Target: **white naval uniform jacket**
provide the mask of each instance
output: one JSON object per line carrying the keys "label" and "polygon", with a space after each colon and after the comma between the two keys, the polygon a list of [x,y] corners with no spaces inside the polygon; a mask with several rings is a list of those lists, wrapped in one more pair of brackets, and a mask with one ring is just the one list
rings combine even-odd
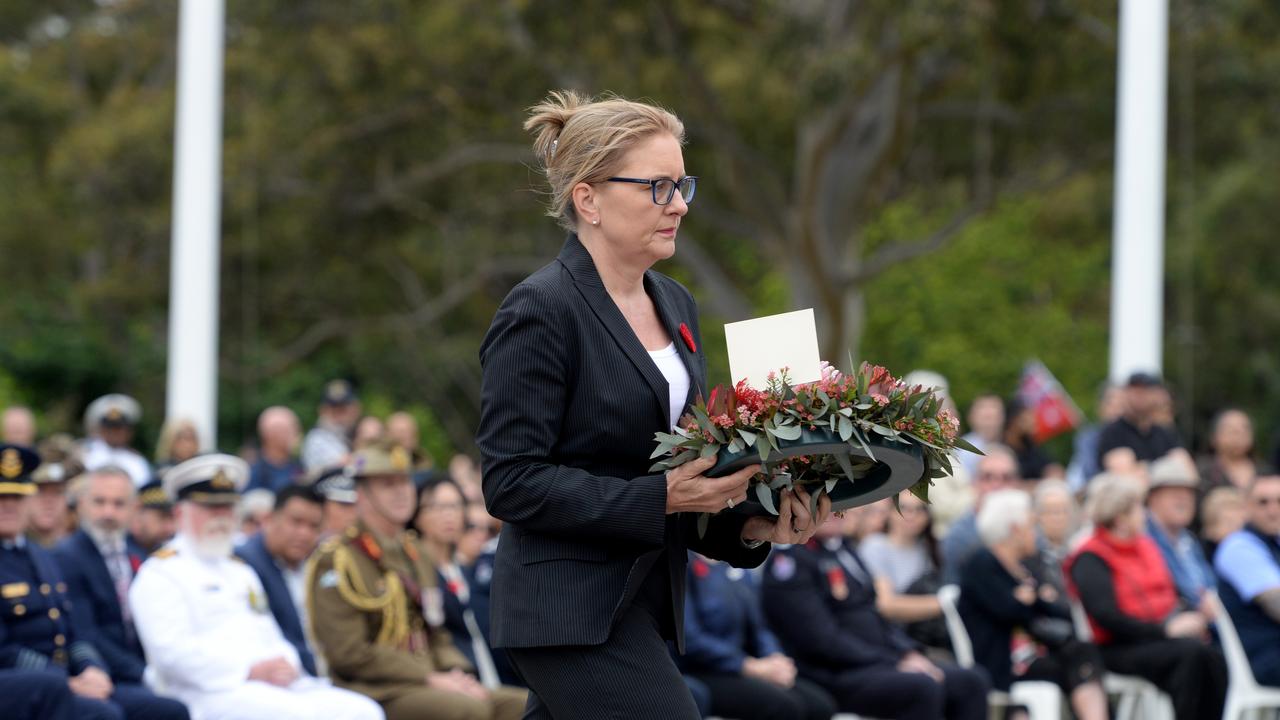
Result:
{"label": "white naval uniform jacket", "polygon": [[188,703],[197,702],[202,695],[231,691],[247,682],[251,665],[277,656],[285,658],[303,675],[296,650],[284,637],[268,607],[267,597],[258,577],[249,566],[231,556],[208,561],[198,557],[182,534],[143,564],[129,590],[129,600],[136,628],[157,686]]}

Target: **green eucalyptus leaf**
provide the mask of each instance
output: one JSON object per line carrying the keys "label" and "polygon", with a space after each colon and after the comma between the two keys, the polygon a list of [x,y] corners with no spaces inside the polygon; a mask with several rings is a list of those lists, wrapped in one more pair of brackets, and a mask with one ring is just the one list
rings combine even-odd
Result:
{"label": "green eucalyptus leaf", "polygon": [[687,449],[668,461],[670,467],[676,467],[698,458],[700,453],[694,449]]}
{"label": "green eucalyptus leaf", "polygon": [[701,458],[708,458],[713,457],[719,452],[719,446],[713,444],[709,444],[704,446],[698,455]]}
{"label": "green eucalyptus leaf", "polygon": [[852,436],[853,432],[853,422],[848,418],[843,416],[839,416],[839,423],[838,427],[839,435],[842,441],[848,442]]}
{"label": "green eucalyptus leaf", "polygon": [[855,473],[848,454],[842,453],[835,453],[834,457],[846,477],[851,483],[857,480]]}
{"label": "green eucalyptus leaf", "polygon": [[783,440],[794,441],[800,439],[802,431],[800,425],[779,425],[773,430],[772,434],[778,438]]}
{"label": "green eucalyptus leaf", "polygon": [[875,458],[870,446],[868,440],[862,430],[856,426],[855,427],[854,436],[870,460],[875,461]]}
{"label": "green eucalyptus leaf", "polygon": [[775,516],[779,514],[773,499],[773,492],[766,483],[757,483],[755,487],[757,498],[766,511]]}
{"label": "green eucalyptus leaf", "polygon": [[895,431],[882,425],[875,423],[870,423],[870,426],[873,431],[883,436],[890,437],[894,437]]}
{"label": "green eucalyptus leaf", "polygon": [[663,442],[658,445],[648,459],[653,459],[666,454],[670,452],[674,446],[672,443]]}
{"label": "green eucalyptus leaf", "polygon": [[755,445],[757,434],[754,432],[743,429],[738,429],[737,432],[746,446],[750,447]]}

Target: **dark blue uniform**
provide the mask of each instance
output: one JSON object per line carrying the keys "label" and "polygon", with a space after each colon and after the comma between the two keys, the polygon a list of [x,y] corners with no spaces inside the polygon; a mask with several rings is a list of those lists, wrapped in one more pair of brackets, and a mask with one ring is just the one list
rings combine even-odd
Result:
{"label": "dark blue uniform", "polygon": [[4,717],[10,720],[75,720],[73,695],[63,674],[47,671],[0,670],[0,695],[4,704]]}
{"label": "dark blue uniform", "polygon": [[[0,543],[0,594],[3,604],[0,608],[0,668],[49,671],[64,677],[78,675],[92,666],[108,673],[107,664],[94,646],[79,636],[80,620],[72,615],[73,605],[68,594],[68,588],[51,554],[34,543],[10,540]],[[79,718],[185,720],[188,716],[184,705],[166,698],[158,698],[140,685],[117,684],[110,699],[103,702],[74,695],[75,716]]]}
{"label": "dark blue uniform", "polygon": [[[98,650],[114,683],[138,684],[142,682],[146,664],[144,653],[131,622],[126,623],[111,574],[97,546],[83,529],[61,541],[52,553],[66,582],[71,601],[76,609],[81,637]],[[146,554],[131,542],[126,542],[125,549],[131,572],[136,572]]]}
{"label": "dark blue uniform", "polygon": [[801,677],[788,689],[742,674],[746,659],[785,654],[779,641],[767,626],[761,604],[759,583],[752,573],[690,553],[685,618],[685,655],[677,659],[682,671],[704,685],[709,693],[711,714],[748,720],[791,718],[798,720],[829,720],[836,712],[834,700],[821,688]]}
{"label": "dark blue uniform", "polygon": [[941,684],[923,673],[898,671],[897,664],[918,647],[900,628],[883,618],[876,609],[876,596],[871,574],[847,542],[836,539],[777,549],[766,565],[763,594],[766,617],[788,653],[795,659],[800,674],[822,686],[835,697],[840,711],[898,720],[982,720],[986,717],[989,683],[980,672],[940,663],[945,679]]}

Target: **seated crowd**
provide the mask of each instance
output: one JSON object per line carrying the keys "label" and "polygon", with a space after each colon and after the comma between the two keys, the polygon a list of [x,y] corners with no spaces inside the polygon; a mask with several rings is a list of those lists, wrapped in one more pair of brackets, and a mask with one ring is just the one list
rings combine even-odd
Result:
{"label": "seated crowd", "polygon": [[[126,395],[100,397],[86,412],[86,441],[59,435],[38,439],[30,411],[10,407],[0,419],[0,684],[16,717],[188,718],[518,718],[527,695],[504,653],[489,644],[489,593],[500,524],[485,512],[478,467],[463,455],[438,471],[421,447],[413,415],[365,416],[352,386],[336,380],[324,387],[317,425],[303,436],[297,414],[277,405],[259,415],[257,447],[245,457],[200,453],[195,425],[177,420],[164,425],[152,463],[131,448],[141,409]],[[982,395],[971,405],[968,440],[985,453],[963,458],[929,505],[908,493],[834,517],[807,546],[777,547],[761,569],[747,572],[693,553],[689,565],[685,653],[676,659],[705,717],[825,719],[842,712],[877,718],[986,718],[990,693],[1027,679],[1054,682],[1076,718],[1109,718],[1105,672],[1141,676],[1166,694],[1178,720],[1220,718],[1229,685],[1215,626],[1223,607],[1238,630],[1258,683],[1280,687],[1280,476],[1254,458],[1249,417],[1237,410],[1223,411],[1214,423],[1210,455],[1195,463],[1172,428],[1166,390],[1157,378],[1140,374],[1102,396],[1099,425],[1078,431],[1072,462],[1058,465],[1034,441],[1025,408]],[[958,587],[957,609],[972,643],[972,666],[958,664],[944,617],[943,585]],[[1029,717],[1016,703],[1006,717]]]}

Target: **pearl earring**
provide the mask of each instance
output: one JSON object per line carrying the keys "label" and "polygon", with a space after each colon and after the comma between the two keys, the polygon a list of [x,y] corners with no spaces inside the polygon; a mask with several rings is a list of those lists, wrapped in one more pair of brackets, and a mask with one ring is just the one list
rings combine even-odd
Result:
{"label": "pearl earring", "polygon": [[592,221],[592,224],[598,226],[599,224],[599,219],[597,218]]}

